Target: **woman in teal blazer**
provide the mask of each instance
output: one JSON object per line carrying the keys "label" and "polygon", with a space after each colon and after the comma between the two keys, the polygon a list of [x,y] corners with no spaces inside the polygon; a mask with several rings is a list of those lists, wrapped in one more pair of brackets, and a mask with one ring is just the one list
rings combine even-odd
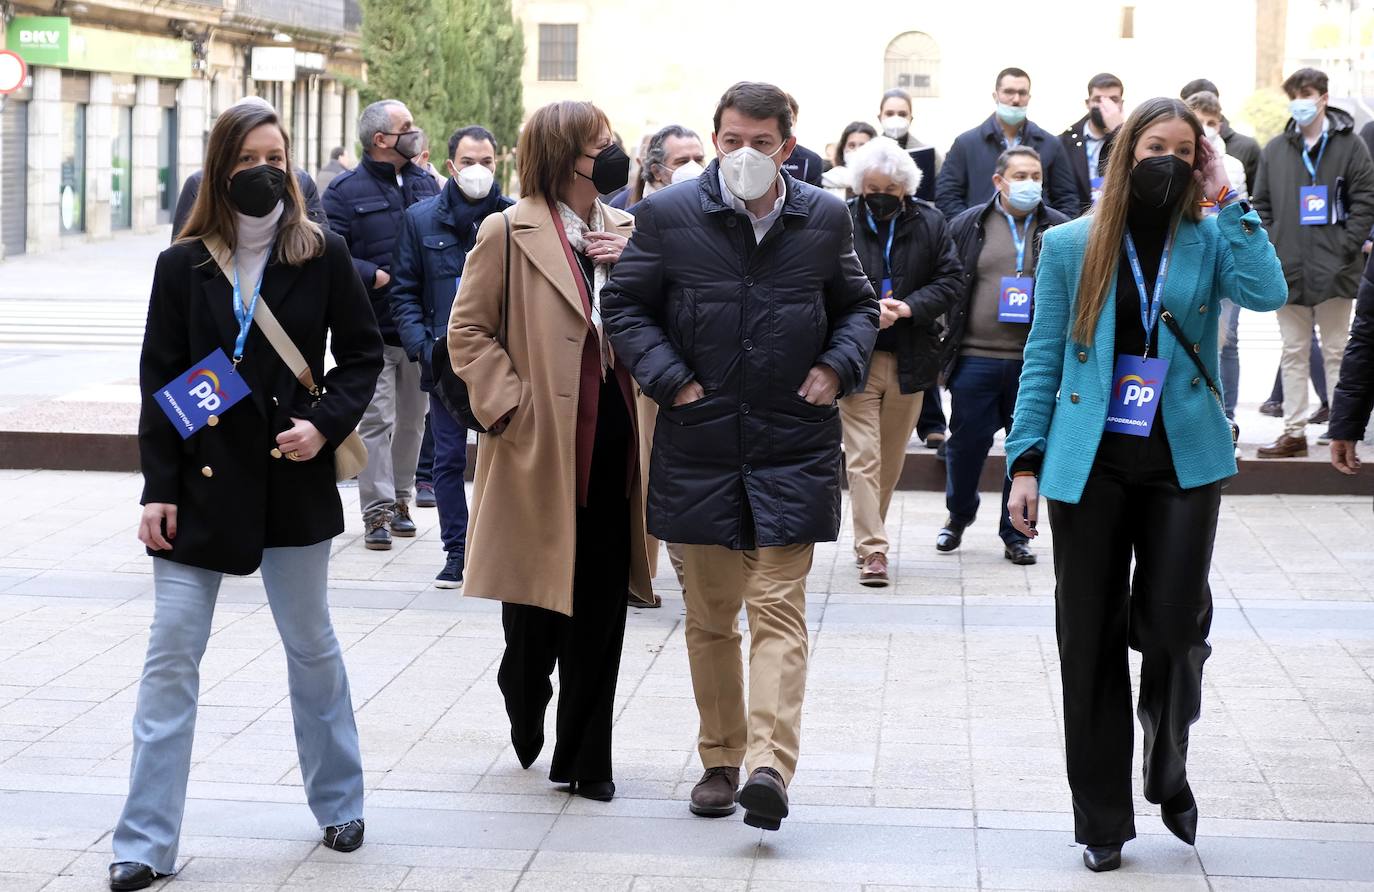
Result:
{"label": "woman in teal blazer", "polygon": [[1041,492],[1047,497],[1054,538],[1057,624],[1063,684],[1067,766],[1078,839],[1090,870],[1111,870],[1120,865],[1121,844],[1135,837],[1131,776],[1132,736],[1128,647],[1143,654],[1138,712],[1144,732],[1144,790],[1147,800],[1161,804],[1165,826],[1190,845],[1196,837],[1197,808],[1185,774],[1189,726],[1198,718],[1212,609],[1208,577],[1222,481],[1237,472],[1229,423],[1217,394],[1217,328],[1223,296],[1251,310],[1272,311],[1286,303],[1287,290],[1281,266],[1256,213],[1226,190],[1226,172],[1192,113],[1178,100],[1160,98],[1142,103],[1116,137],[1100,202],[1092,215],[1050,230],[1044,238],[1033,296],[1035,310],[1006,454],[1013,482],[1009,505],[1013,525],[1033,538]]}

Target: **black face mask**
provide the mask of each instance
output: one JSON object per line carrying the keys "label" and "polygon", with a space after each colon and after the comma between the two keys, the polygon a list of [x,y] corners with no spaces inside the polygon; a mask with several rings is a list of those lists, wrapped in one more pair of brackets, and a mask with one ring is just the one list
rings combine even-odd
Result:
{"label": "black face mask", "polygon": [[1146,208],[1157,210],[1171,208],[1177,204],[1193,182],[1193,166],[1188,162],[1173,154],[1151,157],[1138,162],[1131,172],[1131,190],[1132,198]]}
{"label": "black face mask", "polygon": [[627,185],[629,177],[630,158],[614,142],[594,156],[586,156],[594,159],[592,175],[588,177],[574,168],[576,174],[590,180],[599,193],[605,195],[618,191]]}
{"label": "black face mask", "polygon": [[863,199],[869,211],[874,218],[881,221],[890,220],[900,212],[902,205],[902,197],[883,193],[865,194]]}
{"label": "black face mask", "polygon": [[260,165],[239,172],[230,178],[229,185],[229,198],[239,212],[252,217],[263,217],[269,214],[283,198],[287,185],[287,173],[279,168],[269,165]]}

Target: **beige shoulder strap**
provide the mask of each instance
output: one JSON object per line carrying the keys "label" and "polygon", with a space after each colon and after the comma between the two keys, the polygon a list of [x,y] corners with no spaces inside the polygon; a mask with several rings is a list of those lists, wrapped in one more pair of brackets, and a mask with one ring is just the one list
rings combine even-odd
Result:
{"label": "beige shoulder strap", "polygon": [[301,352],[281,326],[265,300],[259,299],[254,315],[255,322],[281,358],[299,381],[312,395],[318,396],[318,389],[308,364]]}
{"label": "beige shoulder strap", "polygon": [[[313,395],[318,396],[318,390],[307,362],[288,334],[284,330],[266,302],[260,298],[254,313],[254,319],[279,356],[305,388]],[[229,280],[233,279],[232,254],[220,239],[210,236],[201,239],[207,250]]]}

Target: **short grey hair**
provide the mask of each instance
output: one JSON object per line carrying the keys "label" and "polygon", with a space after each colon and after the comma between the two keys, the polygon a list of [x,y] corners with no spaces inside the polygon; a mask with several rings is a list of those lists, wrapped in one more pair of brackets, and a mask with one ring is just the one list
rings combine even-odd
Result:
{"label": "short grey hair", "polygon": [[651,170],[654,165],[663,165],[666,160],[666,140],[672,138],[693,139],[701,142],[700,136],[694,131],[681,125],[670,124],[657,131],[649,141],[643,162],[645,170]]}
{"label": "short grey hair", "polygon": [[864,178],[870,173],[878,173],[888,176],[900,184],[907,195],[915,195],[922,181],[922,174],[912,158],[896,141],[885,136],[878,136],[856,150],[847,166],[852,176],[852,188],[854,192],[862,194]]}
{"label": "short grey hair", "polygon": [[385,99],[373,103],[367,106],[360,115],[358,129],[358,139],[366,151],[372,148],[375,135],[389,131],[391,124],[391,110],[393,106],[405,104],[396,99]]}

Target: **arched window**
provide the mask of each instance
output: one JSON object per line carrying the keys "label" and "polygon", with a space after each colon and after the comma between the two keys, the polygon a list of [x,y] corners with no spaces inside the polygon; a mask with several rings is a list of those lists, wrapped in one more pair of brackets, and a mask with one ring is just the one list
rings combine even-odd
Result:
{"label": "arched window", "polygon": [[938,45],[932,37],[924,32],[910,31],[900,35],[889,43],[885,56],[884,89],[901,88],[915,97],[937,97],[939,93],[939,83],[940,53]]}

